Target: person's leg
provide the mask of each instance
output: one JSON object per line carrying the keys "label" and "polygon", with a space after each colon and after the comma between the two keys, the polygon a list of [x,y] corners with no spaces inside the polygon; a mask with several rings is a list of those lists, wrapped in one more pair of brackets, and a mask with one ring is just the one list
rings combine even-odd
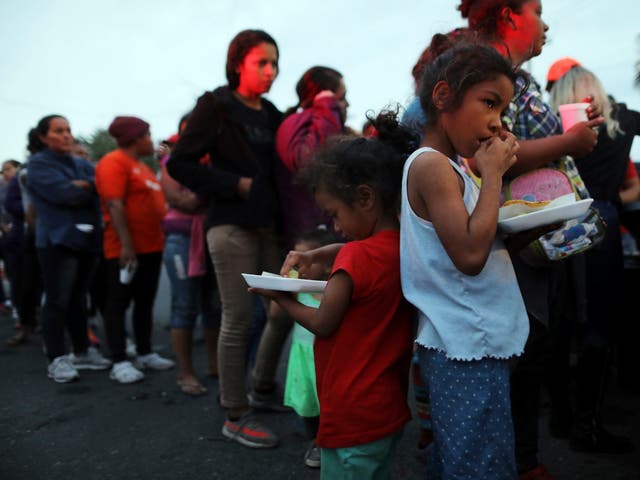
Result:
{"label": "person's leg", "polygon": [[549,318],[549,355],[545,374],[550,404],[549,427],[551,435],[560,438],[568,437],[573,419],[573,409],[571,403],[571,384],[572,378],[570,360],[573,336],[575,332],[575,326],[585,320],[585,272],[584,255],[579,255],[566,260],[567,271],[568,275],[565,279],[563,288],[555,279],[551,285],[551,291],[563,293],[553,296],[554,302],[550,305]]}
{"label": "person's leg", "polygon": [[208,271],[200,280],[199,284],[200,292],[200,310],[202,321],[204,339],[208,362],[207,375],[213,377],[218,377],[218,360],[217,355],[219,334],[221,319],[221,312],[220,297],[212,265],[207,257]]}
{"label": "person's leg", "polygon": [[252,373],[256,363],[257,353],[264,330],[267,323],[266,303],[262,297],[254,294],[253,296],[253,313],[249,330],[247,335],[248,341],[246,357],[246,361],[248,368]]}
{"label": "person's leg", "polygon": [[515,463],[514,440],[509,393],[509,361],[488,358],[475,361],[459,361],[447,359],[445,353],[420,347],[418,352],[423,378],[429,390],[434,443],[426,450],[435,453],[432,463],[428,461],[428,468],[433,470],[436,478],[450,478],[474,480],[513,480],[517,476]]}
{"label": "person's leg", "polygon": [[[70,315],[70,305],[76,278],[78,274],[80,262],[77,257],[69,250],[53,246],[49,246],[38,250],[38,255],[42,271],[45,295],[45,301],[42,312],[43,335],[49,360],[65,355],[65,338],[64,329]],[[83,335],[86,341],[86,327]],[[83,348],[86,350],[86,343]]]}
{"label": "person's leg", "polygon": [[133,293],[133,315],[132,315],[134,334],[136,342],[138,355],[141,356],[151,353],[151,341],[153,322],[153,309],[158,286],[160,273],[162,262],[162,252],[157,252],[138,255],[138,266],[131,284]]}
{"label": "person's leg", "polygon": [[119,281],[119,259],[105,259],[106,284],[107,288],[105,299],[104,307],[102,312],[107,340],[110,349],[113,362],[116,363],[127,361],[126,346],[125,316],[132,296],[132,288],[131,284],[125,285]]}
{"label": "person's leg", "polygon": [[623,263],[618,214],[615,206],[605,202],[593,201],[606,224],[607,232],[601,243],[585,253],[586,270],[587,320],[578,335],[580,348],[578,363],[576,370],[576,415],[570,438],[571,447],[576,451],[615,453],[630,453],[635,449],[629,438],[612,434],[602,426],[602,409],[608,386],[613,346],[612,341],[615,322],[620,320]]}
{"label": "person's leg", "polygon": [[38,308],[41,302],[42,278],[37,252],[33,244],[25,244],[19,255],[16,267],[20,272],[17,277],[17,288],[15,306],[21,324],[27,326],[31,332],[36,328],[37,322],[37,314]]}
{"label": "person's leg", "polygon": [[78,267],[69,301],[69,311],[67,317],[67,327],[75,355],[76,354],[84,355],[90,343],[88,336],[88,319],[86,299],[87,295],[87,289],[95,267],[95,258],[93,254],[89,253],[76,253]]}
{"label": "person's leg", "polygon": [[103,310],[106,297],[106,292],[107,288],[106,281],[106,265],[104,257],[101,255],[96,258],[96,266],[89,283],[90,311],[90,316],[94,316]]}
{"label": "person's leg", "polygon": [[515,441],[516,463],[519,472],[528,471],[538,466],[538,429],[540,394],[548,353],[548,334],[546,328],[533,317],[529,316],[530,331],[523,354],[519,357],[510,378],[510,390],[511,404]]}
{"label": "person's leg", "polygon": [[418,442],[418,448],[423,449],[433,442],[433,435],[431,427],[431,419],[429,401],[428,389],[423,381],[417,351],[415,351],[412,357],[411,376],[413,383],[414,397],[417,414],[420,427],[420,436]]}
{"label": "person's leg", "polygon": [[170,233],[166,235],[163,255],[164,267],[170,282],[171,296],[171,305],[170,322],[172,347],[177,360],[178,366],[177,383],[186,394],[201,394],[205,391],[195,375],[193,367],[192,356],[193,329],[198,312],[198,308],[200,281],[199,277],[191,278],[187,276],[187,270],[190,240],[188,235],[176,233]]}
{"label": "person's leg", "polygon": [[22,248],[8,250],[6,253],[5,271],[9,279],[11,301],[17,315],[19,327],[19,331],[7,340],[8,346],[17,346],[27,341],[29,336],[35,328],[35,309],[31,315],[23,307],[21,300],[21,292],[23,280],[29,275],[26,265],[23,265],[23,253]]}
{"label": "person's leg", "polygon": [[[279,313],[268,317],[267,323],[262,335],[256,356],[256,362],[253,372],[253,382],[255,391],[259,393],[268,393],[273,391],[275,387],[275,377],[281,352],[293,325],[292,319],[281,309],[276,309]],[[283,260],[278,246],[277,239],[274,232],[270,230],[261,231],[260,240],[260,260],[262,264],[262,269],[275,273],[279,272]],[[266,312],[271,313],[267,307]]]}
{"label": "person's leg", "polygon": [[18,247],[13,247],[5,252],[5,270],[9,283],[9,297],[14,308],[16,308],[18,300],[18,292],[20,281],[20,277],[22,270],[20,267],[22,255],[22,249]]}
{"label": "person's leg", "polygon": [[222,309],[221,324],[218,343],[218,361],[220,392],[220,401],[223,407],[228,408],[230,417],[237,417],[248,410],[248,404],[245,378],[247,335],[253,312],[252,296],[248,291],[241,273],[256,273],[258,269],[259,241],[254,231],[231,225],[222,225],[210,228],[207,234],[207,241],[216,277]]}

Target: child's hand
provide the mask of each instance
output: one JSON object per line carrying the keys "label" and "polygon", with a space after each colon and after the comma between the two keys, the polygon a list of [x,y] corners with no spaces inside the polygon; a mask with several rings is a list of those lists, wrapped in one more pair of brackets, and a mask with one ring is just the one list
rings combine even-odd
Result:
{"label": "child's hand", "polygon": [[519,149],[519,145],[514,135],[504,130],[497,136],[489,139],[481,144],[475,154],[476,166],[483,178],[486,178],[492,174],[500,177],[515,163],[517,159],[516,155]]}
{"label": "child's hand", "polygon": [[247,290],[250,292],[275,300],[280,297],[286,296],[290,295],[286,292],[273,290],[265,289],[251,287]]}
{"label": "child's hand", "polygon": [[309,269],[312,264],[312,256],[307,252],[297,251],[292,250],[288,254],[280,270],[280,276],[288,277],[291,270],[297,270],[299,278],[306,278]]}

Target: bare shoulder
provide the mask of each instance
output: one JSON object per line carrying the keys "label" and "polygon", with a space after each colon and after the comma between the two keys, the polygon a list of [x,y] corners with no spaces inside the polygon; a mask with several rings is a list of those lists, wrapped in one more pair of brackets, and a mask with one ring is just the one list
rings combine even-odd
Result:
{"label": "bare shoulder", "polygon": [[452,170],[449,160],[445,155],[435,150],[422,152],[415,158],[409,170],[409,174],[416,174],[423,177],[423,173],[429,173],[429,176],[445,174],[447,172],[451,172]]}

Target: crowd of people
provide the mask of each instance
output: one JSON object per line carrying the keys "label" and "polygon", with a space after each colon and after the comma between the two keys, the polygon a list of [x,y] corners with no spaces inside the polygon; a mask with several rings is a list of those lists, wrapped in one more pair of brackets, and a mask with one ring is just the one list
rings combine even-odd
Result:
{"label": "crowd of people", "polygon": [[[28,134],[28,161],[5,160],[2,256],[11,291],[2,305],[14,308],[19,330],[7,343],[17,347],[41,329],[49,379],[59,382],[76,381],[81,369],[108,370],[112,381],[125,384],[143,381],[145,371],[177,368],[176,383],[187,396],[208,392],[192,363],[193,333],[200,318],[208,359],[207,375],[219,378],[218,404],[227,411],[221,434],[249,448],[276,447],[279,436],[260,421],[259,410],[295,412],[304,419],[309,442],[303,461],[325,478],[391,478],[395,446],[411,416],[411,402],[418,406],[422,433],[416,441],[427,453],[427,479],[553,479],[538,457],[539,393],[546,384],[551,402],[551,434],[568,438],[573,449],[584,452],[631,453],[635,445],[603,426],[602,409],[611,372],[615,332],[621,319],[623,264],[620,212],[623,204],[640,201],[640,186],[629,158],[633,138],[640,133],[640,114],[608,96],[595,74],[573,59],[563,58],[548,71],[547,98],[523,64],[543,51],[547,30],[540,0],[463,0],[457,8],[468,25],[433,37],[414,66],[415,98],[404,110],[384,110],[363,120],[362,134],[346,126],[348,105],[345,76],[333,68],[316,64],[303,73],[295,88],[300,102],[283,113],[265,97],[278,75],[279,50],[276,40],[264,30],[242,30],[230,42],[226,63],[227,84],[204,93],[180,120],[176,134],[154,147],[149,122],[130,114],[114,118],[108,129],[118,148],[92,162],[86,149],[74,140],[68,118],[58,114],[44,116]],[[589,219],[579,225],[603,233],[597,240],[572,244],[575,223],[558,222],[506,235],[499,227],[499,208],[522,174],[545,181],[542,172],[563,176],[578,199],[593,198]],[[163,265],[171,286],[170,332],[175,361],[152,351],[153,308]],[[327,282],[323,291],[295,293],[246,287],[242,274],[264,271]],[[585,119],[564,130],[558,112],[561,104],[586,102]],[[98,349],[88,318],[88,297],[102,316],[105,341]],[[276,384],[276,369],[288,335],[293,334],[285,385]],[[547,257],[531,246],[549,245],[549,237],[557,243]],[[576,352],[575,388],[571,388],[570,352]],[[530,204],[550,201],[530,193],[519,200]],[[155,154],[158,172],[144,161]],[[130,307],[132,330],[126,329]],[[415,398],[408,396],[413,378]]]}

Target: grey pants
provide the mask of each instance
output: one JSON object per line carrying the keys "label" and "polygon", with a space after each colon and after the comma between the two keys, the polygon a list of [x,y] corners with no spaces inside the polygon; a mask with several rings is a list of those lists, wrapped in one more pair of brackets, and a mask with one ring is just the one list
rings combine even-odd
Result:
{"label": "grey pants", "polygon": [[[247,393],[245,384],[246,354],[248,335],[253,313],[253,300],[241,273],[260,274],[263,270],[278,273],[283,260],[277,245],[275,233],[270,229],[249,229],[234,225],[221,225],[210,228],[207,232],[207,241],[218,285],[222,310],[221,324],[218,345],[218,359],[220,394],[220,400],[223,407],[230,408],[240,408],[248,405]],[[280,354],[292,325],[292,320],[288,316],[269,317],[259,344],[253,375],[254,389],[268,389],[273,386]]]}

